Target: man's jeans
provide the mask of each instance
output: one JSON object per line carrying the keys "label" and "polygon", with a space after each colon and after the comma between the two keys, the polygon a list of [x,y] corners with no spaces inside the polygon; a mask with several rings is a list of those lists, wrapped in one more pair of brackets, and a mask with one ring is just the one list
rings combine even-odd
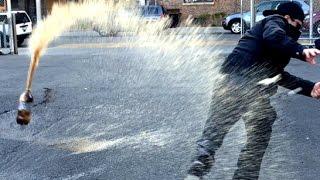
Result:
{"label": "man's jeans", "polygon": [[269,98],[276,92],[276,85],[265,87],[257,85],[256,81],[251,81],[242,77],[229,75],[215,88],[210,109],[209,116],[206,122],[202,137],[197,142],[197,153],[192,165],[187,173],[201,177],[208,173],[214,162],[214,157],[215,153],[221,146],[225,136],[233,125],[241,118],[244,120],[246,132],[247,132],[247,141],[240,154],[237,164],[238,168],[235,173],[233,179],[244,179],[249,180],[254,179],[258,179],[262,159],[269,142],[272,130],[272,126],[276,118],[276,113],[273,107],[271,106]]}

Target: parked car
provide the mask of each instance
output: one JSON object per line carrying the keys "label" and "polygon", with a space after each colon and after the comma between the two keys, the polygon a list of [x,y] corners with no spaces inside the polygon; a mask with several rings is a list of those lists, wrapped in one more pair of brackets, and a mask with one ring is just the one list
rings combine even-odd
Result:
{"label": "parked car", "polygon": [[[320,35],[320,10],[319,12],[315,12],[313,15],[313,32],[315,36],[319,37]],[[304,23],[304,30],[308,31],[310,26],[309,27],[310,23],[310,18],[309,14],[306,18],[305,22]]]}
{"label": "parked car", "polygon": [[[225,30],[229,30],[233,33],[238,34],[241,32],[241,13],[237,13],[227,16],[222,22],[222,26],[223,26]],[[275,9],[282,3],[290,1],[288,0],[272,0],[270,1],[263,1],[255,5],[256,14],[256,18],[255,21],[257,22],[263,19],[264,18],[263,14],[262,14],[264,10],[270,10]],[[250,11],[247,11],[243,13],[243,24],[245,29],[248,29],[250,26],[251,15]],[[293,0],[293,2],[297,3],[301,6],[303,10],[306,15],[309,13],[309,5],[303,0]]]}
{"label": "parked car", "polygon": [[[28,14],[24,11],[12,11],[13,14],[15,14],[16,20],[16,29],[18,45],[21,46],[25,39],[29,37],[31,35],[32,31],[32,23],[30,18]],[[5,29],[7,36],[6,40],[8,41],[9,32],[9,28],[8,24],[7,15],[6,13],[0,13],[0,22],[3,22],[5,25]],[[3,32],[3,28],[1,27],[0,27],[0,33],[2,36]]]}
{"label": "parked car", "polygon": [[144,20],[148,22],[157,21],[161,20],[163,18],[167,15],[166,11],[162,6],[158,5],[150,5],[148,6],[142,6],[141,9],[141,15]]}

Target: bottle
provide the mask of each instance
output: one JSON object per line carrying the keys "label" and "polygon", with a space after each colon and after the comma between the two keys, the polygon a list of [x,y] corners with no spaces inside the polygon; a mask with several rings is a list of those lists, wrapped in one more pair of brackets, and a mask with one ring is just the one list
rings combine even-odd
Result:
{"label": "bottle", "polygon": [[20,95],[18,109],[17,119],[16,119],[18,124],[23,125],[28,125],[30,123],[31,119],[31,106],[33,102],[33,97],[30,90],[26,90],[25,92]]}

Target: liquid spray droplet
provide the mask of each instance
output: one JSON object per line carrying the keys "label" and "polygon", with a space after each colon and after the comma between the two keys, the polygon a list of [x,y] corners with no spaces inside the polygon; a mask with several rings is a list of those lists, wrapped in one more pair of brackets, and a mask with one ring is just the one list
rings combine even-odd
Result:
{"label": "liquid spray droplet", "polygon": [[278,75],[271,78],[267,78],[262,80],[258,82],[259,85],[263,85],[266,86],[276,83],[281,79],[281,75],[279,73]]}

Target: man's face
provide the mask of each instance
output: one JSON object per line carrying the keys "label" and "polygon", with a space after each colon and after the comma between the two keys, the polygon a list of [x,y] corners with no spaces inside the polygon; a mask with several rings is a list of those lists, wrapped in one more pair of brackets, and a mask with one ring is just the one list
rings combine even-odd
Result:
{"label": "man's face", "polygon": [[302,25],[303,24],[301,20],[291,18],[289,15],[286,15],[285,17],[290,25],[291,25],[299,29],[301,29]]}

